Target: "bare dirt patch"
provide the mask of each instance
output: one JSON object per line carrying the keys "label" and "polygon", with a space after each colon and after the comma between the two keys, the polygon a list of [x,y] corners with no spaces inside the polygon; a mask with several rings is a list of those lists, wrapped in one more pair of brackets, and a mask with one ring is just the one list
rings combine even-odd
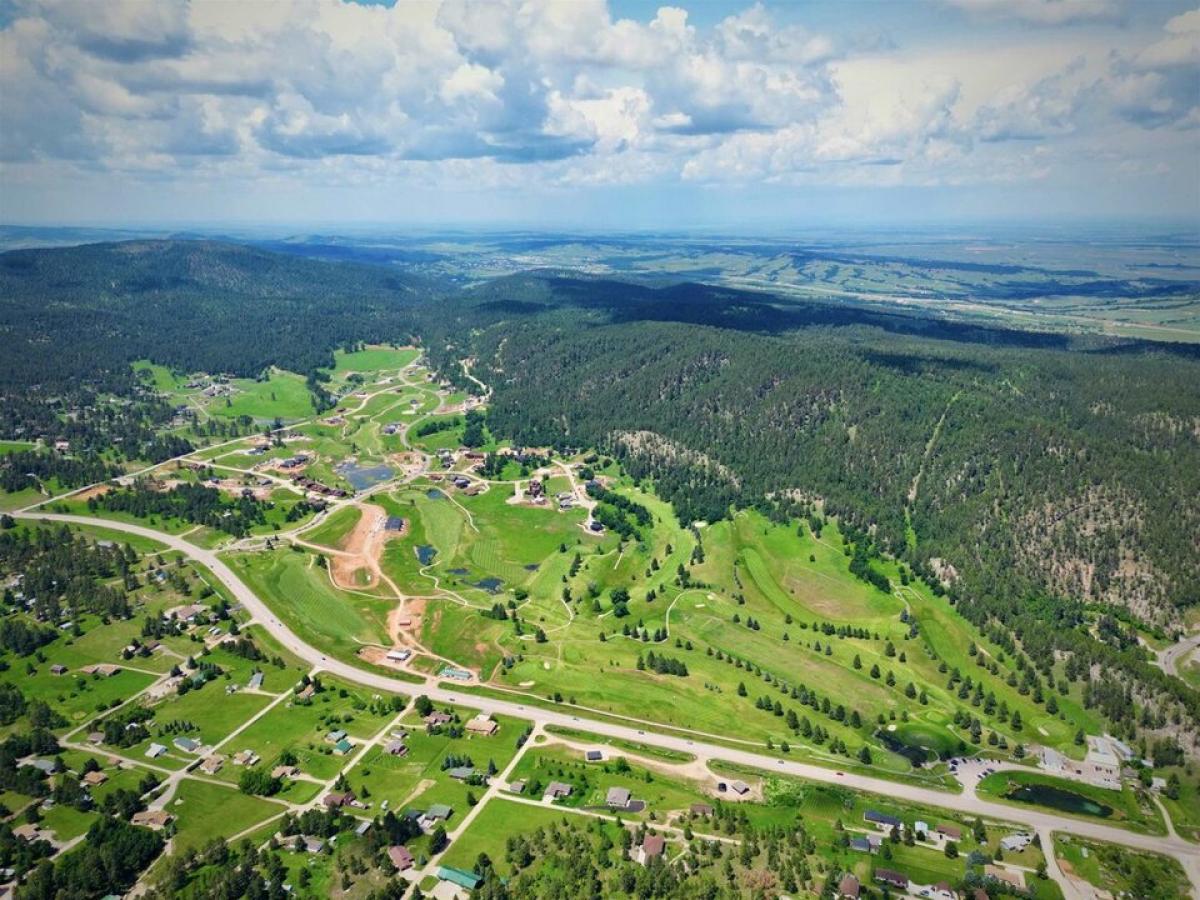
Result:
{"label": "bare dirt patch", "polygon": [[403,646],[410,646],[416,643],[413,636],[420,633],[425,610],[426,602],[424,598],[407,598],[402,605],[396,607],[388,614],[387,621],[388,633],[394,643]]}
{"label": "bare dirt patch", "polygon": [[106,484],[100,484],[91,487],[75,495],[77,500],[85,501],[102,496],[107,493],[112,489],[110,485]]}
{"label": "bare dirt patch", "polygon": [[354,589],[375,588],[381,580],[379,561],[385,543],[390,537],[404,535],[404,529],[389,532],[385,529],[386,513],[375,504],[365,503],[358,506],[361,515],[353,530],[343,539],[341,549],[330,557],[331,575],[336,587]]}

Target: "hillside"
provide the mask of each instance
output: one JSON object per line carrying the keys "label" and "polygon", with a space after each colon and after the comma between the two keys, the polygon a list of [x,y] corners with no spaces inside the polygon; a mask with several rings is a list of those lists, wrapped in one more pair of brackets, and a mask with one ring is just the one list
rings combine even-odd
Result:
{"label": "hillside", "polygon": [[491,427],[532,445],[565,441],[603,446],[628,459],[634,473],[649,477],[689,518],[718,518],[730,504],[753,505],[772,497],[781,512],[796,512],[807,498],[875,535],[882,546],[926,570],[936,569],[963,600],[1009,604],[1039,593],[1124,606],[1151,622],[1171,623],[1178,608],[1200,601],[1195,565],[1200,529],[1200,450],[1198,444],[1200,363],[1190,351],[1158,345],[991,329],[842,306],[780,301],[766,296],[684,284],[662,290],[547,275],[497,280],[473,292],[458,321],[490,324],[472,344],[452,342],[448,356],[476,355],[476,374],[495,388]]}

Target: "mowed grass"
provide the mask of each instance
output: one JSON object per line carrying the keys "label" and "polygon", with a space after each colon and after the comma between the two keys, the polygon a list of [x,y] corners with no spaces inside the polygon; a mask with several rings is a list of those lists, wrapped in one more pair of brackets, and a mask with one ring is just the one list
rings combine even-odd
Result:
{"label": "mowed grass", "polygon": [[355,506],[345,506],[336,510],[331,514],[318,526],[304,533],[303,538],[308,542],[336,549],[340,549],[347,537],[353,530],[362,517],[362,510]]}
{"label": "mowed grass", "polygon": [[417,348],[409,347],[390,347],[379,345],[371,345],[360,350],[349,352],[339,350],[335,352],[335,371],[341,373],[357,372],[365,374],[400,369],[415,361],[419,356],[421,351]]}
{"label": "mowed grass", "polygon": [[[442,859],[444,865],[471,870],[479,853],[486,853],[492,861],[498,875],[506,878],[514,873],[506,858],[506,846],[509,838],[516,835],[529,835],[541,828],[549,829],[566,820],[585,825],[591,821],[551,807],[538,807],[508,799],[501,795],[490,801],[468,828],[453,844]],[[605,822],[602,826],[612,842],[619,847],[621,827],[614,822]]]}
{"label": "mowed grass", "polygon": [[[388,801],[389,807],[398,813],[408,806],[425,810],[430,804],[445,803],[456,812],[450,823],[465,815],[468,809],[467,795],[481,796],[486,788],[481,786],[470,787],[446,775],[446,759],[452,755],[460,759],[469,758],[474,768],[485,775],[490,762],[502,772],[517,752],[516,742],[527,726],[527,722],[507,717],[495,717],[500,729],[492,736],[466,734],[454,739],[444,732],[431,735],[413,712],[403,719],[400,728],[407,732],[408,754],[402,757],[389,756],[379,747],[372,748],[346,775],[353,789],[360,791],[365,787],[372,802]],[[452,708],[464,723],[475,714],[475,710]]]}
{"label": "mowed grass", "polygon": [[[125,751],[125,755],[139,760],[152,742],[168,745],[168,754],[155,760],[156,764],[175,768],[194,760],[195,756],[179,750],[171,744],[176,736],[189,736],[208,746],[218,744],[244,723],[270,703],[271,698],[265,695],[245,693],[225,694],[223,680],[218,680],[198,689],[194,689],[182,696],[173,695],[151,706],[155,714],[153,722],[148,724],[151,737]],[[190,723],[195,729],[176,733],[163,730],[172,723]]]}
{"label": "mowed grass", "polygon": [[373,693],[364,689],[353,688],[333,679],[323,678],[325,690],[315,695],[311,703],[284,701],[236,737],[227,748],[231,753],[251,749],[261,757],[263,766],[274,767],[285,750],[295,753],[301,772],[323,779],[332,778],[347,762],[347,758],[334,755],[326,736],[332,730],[344,730],[350,735],[352,743],[357,744],[375,735],[396,714],[389,712],[382,714],[370,710]]}
{"label": "mowed grass", "polygon": [[231,838],[273,816],[286,813],[286,806],[243,793],[233,788],[185,778],[179,784],[174,796],[167,804],[166,810],[177,817],[173,849],[176,854],[199,848],[216,837]]}
{"label": "mowed grass", "polygon": [[288,550],[230,555],[229,563],[260,597],[270,605],[273,611],[307,642],[345,658],[354,658],[362,643],[384,644],[387,640],[386,616],[391,604],[340,591],[331,585],[327,570],[316,564],[314,555]]}
{"label": "mowed grass", "polygon": [[216,417],[233,418],[244,415],[256,420],[268,420],[278,417],[287,420],[309,417],[315,413],[311,397],[303,377],[286,371],[272,370],[267,380],[235,379],[231,382],[236,392],[229,398],[218,397],[211,401],[208,408],[209,413]]}
{"label": "mowed grass", "polygon": [[[610,759],[600,763],[587,763],[579,750],[553,745],[531,749],[522,757],[513,775],[513,779],[524,779],[543,788],[552,780],[573,784],[572,796],[557,802],[573,808],[605,808],[608,789],[616,787],[628,789],[633,799],[643,801],[647,806],[640,812],[621,810],[621,815],[628,819],[649,819],[652,812],[658,821],[664,821],[671,812],[687,812],[692,803],[711,803],[713,799],[701,784],[681,776],[673,777],[641,765],[635,760],[626,760],[625,766],[618,766],[613,757],[621,757],[620,753],[611,754]],[[536,800],[540,795],[535,790],[530,796]]]}

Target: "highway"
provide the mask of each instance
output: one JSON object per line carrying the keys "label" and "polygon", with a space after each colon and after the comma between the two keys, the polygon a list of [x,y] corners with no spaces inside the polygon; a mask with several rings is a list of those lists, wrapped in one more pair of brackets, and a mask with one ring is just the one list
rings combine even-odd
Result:
{"label": "highway", "polygon": [[892,798],[951,809],[961,814],[977,815],[1025,825],[1043,835],[1057,831],[1172,856],[1180,862],[1191,881],[1193,898],[1200,900],[1200,847],[1173,835],[1166,837],[1144,835],[1092,822],[1058,816],[1048,812],[1005,805],[981,799],[969,792],[957,795],[914,785],[830,769],[657,732],[590,719],[581,715],[524,705],[518,702],[471,695],[443,688],[435,678],[428,677],[424,686],[365,670],[328,656],[296,636],[215,552],[195,546],[182,538],[139,525],[76,515],[25,512],[15,514],[21,518],[102,527],[154,540],[205,565],[262,627],[297,657],[340,678],[381,691],[410,695],[419,690],[436,702],[457,703],[495,714],[522,718],[543,726],[554,725],[589,731],[604,736],[689,753],[704,761],[716,760],[750,766],[769,772],[835,784]]}

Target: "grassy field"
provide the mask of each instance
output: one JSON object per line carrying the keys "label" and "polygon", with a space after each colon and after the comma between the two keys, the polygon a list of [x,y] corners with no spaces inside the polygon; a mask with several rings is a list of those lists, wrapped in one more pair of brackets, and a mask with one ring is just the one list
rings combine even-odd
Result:
{"label": "grassy field", "polygon": [[175,851],[180,852],[199,847],[216,837],[230,838],[273,816],[286,812],[286,808],[280,804],[242,793],[235,789],[192,780],[182,780],[166,809],[178,818],[174,840]]}
{"label": "grassy field", "polygon": [[326,649],[335,655],[354,658],[361,643],[387,643],[386,617],[391,604],[338,590],[330,583],[327,570],[317,565],[315,555],[285,550],[230,555],[229,564],[272,608],[289,626],[307,642]]}
{"label": "grassy field", "polygon": [[336,549],[341,548],[344,540],[353,530],[361,518],[363,512],[356,506],[347,506],[333,512],[318,526],[305,533],[304,538],[309,542]]}
{"label": "grassy field", "polygon": [[[378,747],[372,748],[347,775],[351,785],[361,796],[368,796],[377,804],[386,800],[391,808],[399,812],[406,808],[426,809],[430,804],[441,803],[450,805],[459,819],[469,809],[468,794],[480,797],[485,789],[481,786],[471,787],[449,777],[445,771],[447,757],[469,758],[473,767],[485,775],[490,765],[500,772],[505,768],[517,751],[516,739],[525,731],[527,723],[507,717],[497,717],[500,728],[495,735],[483,736],[467,733],[456,739],[444,732],[429,734],[411,711],[401,722],[398,729],[407,732],[408,754],[402,757],[391,757]],[[475,714],[471,709],[448,708],[464,722]]]}
{"label": "grassy field", "polygon": [[[510,801],[500,797],[491,801],[472,823],[470,827],[452,846],[443,858],[443,864],[471,870],[479,853],[487,853],[493,862],[499,875],[506,877],[512,873],[512,868],[507,861],[505,851],[508,838],[515,834],[527,835],[541,828],[548,828],[571,818],[569,813],[551,808],[539,808]],[[615,823],[606,823],[602,826],[614,844],[619,842],[620,826]]]}
{"label": "grassy field", "polygon": [[321,681],[326,688],[306,704],[288,700],[277,706],[240,734],[229,746],[231,752],[249,749],[260,755],[263,766],[272,767],[278,763],[280,755],[286,750],[296,754],[300,771],[321,779],[333,778],[346,762],[346,758],[335,755],[326,737],[330,731],[343,730],[350,735],[352,743],[357,744],[379,732],[396,714],[378,703],[371,692],[346,685],[334,679],[326,678]]}
{"label": "grassy field", "polygon": [[230,398],[215,398],[209,403],[208,412],[215,417],[230,418],[248,416],[257,421],[269,421],[277,417],[286,421],[308,417],[316,413],[303,376],[273,369],[265,380],[243,379],[234,379],[230,382],[235,391]]}

